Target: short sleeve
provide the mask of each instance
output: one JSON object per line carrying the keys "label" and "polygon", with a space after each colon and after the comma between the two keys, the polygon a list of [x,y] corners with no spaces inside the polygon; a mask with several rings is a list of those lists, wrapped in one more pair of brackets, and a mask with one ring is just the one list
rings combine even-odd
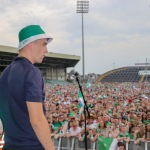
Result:
{"label": "short sleeve", "polygon": [[33,68],[29,70],[25,77],[25,95],[26,101],[37,102],[42,102],[43,84],[43,80],[40,72],[37,68]]}

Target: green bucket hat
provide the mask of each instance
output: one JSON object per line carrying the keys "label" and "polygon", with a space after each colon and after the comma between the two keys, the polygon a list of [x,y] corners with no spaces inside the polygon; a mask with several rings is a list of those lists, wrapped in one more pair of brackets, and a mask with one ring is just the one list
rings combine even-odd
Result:
{"label": "green bucket hat", "polygon": [[107,122],[106,125],[107,126],[111,126],[111,122]]}
{"label": "green bucket hat", "polygon": [[117,106],[118,106],[118,102],[115,102],[114,105]]}
{"label": "green bucket hat", "polygon": [[49,37],[51,36],[46,35],[42,28],[38,25],[30,25],[28,26],[27,26],[20,30],[18,37],[19,38],[19,42],[18,51],[28,44],[34,41],[39,39],[43,39],[45,38],[47,39],[47,43],[51,42],[53,38]]}
{"label": "green bucket hat", "polygon": [[75,113],[74,112],[70,112],[69,117],[71,117],[75,118]]}
{"label": "green bucket hat", "polygon": [[112,114],[112,110],[110,109],[108,109],[108,114]]}

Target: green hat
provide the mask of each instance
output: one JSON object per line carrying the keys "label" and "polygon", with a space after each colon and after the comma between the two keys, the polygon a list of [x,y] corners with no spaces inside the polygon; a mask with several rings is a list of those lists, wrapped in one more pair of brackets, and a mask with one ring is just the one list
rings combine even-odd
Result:
{"label": "green hat", "polygon": [[107,122],[106,125],[107,126],[111,126],[111,122]]}
{"label": "green hat", "polygon": [[146,125],[150,124],[150,120],[145,120],[144,123]]}
{"label": "green hat", "polygon": [[114,105],[117,106],[118,106],[118,102],[115,102]]}
{"label": "green hat", "polygon": [[75,117],[75,116],[74,112],[70,112],[69,116],[71,117]]}
{"label": "green hat", "polygon": [[39,25],[30,25],[28,26],[27,26],[20,30],[18,37],[19,38],[19,42],[18,51],[28,44],[34,41],[39,39],[43,39],[45,38],[47,39],[47,43],[51,42],[52,40],[52,38],[51,38],[47,35],[45,33]]}
{"label": "green hat", "polygon": [[108,114],[112,114],[112,110],[110,109],[108,109]]}

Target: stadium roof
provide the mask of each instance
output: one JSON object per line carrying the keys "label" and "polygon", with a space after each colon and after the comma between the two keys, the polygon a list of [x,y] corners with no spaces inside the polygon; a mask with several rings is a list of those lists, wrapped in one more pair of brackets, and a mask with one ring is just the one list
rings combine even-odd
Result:
{"label": "stadium roof", "polygon": [[[73,67],[79,62],[80,58],[80,56],[64,54],[50,52],[46,54],[46,56],[41,64],[36,64],[37,67],[42,68],[62,68]],[[10,64],[14,57],[16,57],[18,55],[17,50],[17,48],[13,47],[6,46],[2,45],[0,45],[0,67],[5,67],[9,64]]]}

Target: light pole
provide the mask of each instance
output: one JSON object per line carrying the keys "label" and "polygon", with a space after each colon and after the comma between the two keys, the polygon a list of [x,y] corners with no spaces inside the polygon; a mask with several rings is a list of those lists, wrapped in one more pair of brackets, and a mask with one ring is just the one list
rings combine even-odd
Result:
{"label": "light pole", "polygon": [[83,14],[82,15],[82,63],[83,75],[83,79],[85,79],[85,65],[84,62],[85,64],[84,59],[84,26],[83,15],[84,13],[88,13],[89,9],[89,1],[84,1],[86,0],[83,1],[79,0],[81,1],[78,0],[77,3],[77,8],[76,12],[79,13]]}

